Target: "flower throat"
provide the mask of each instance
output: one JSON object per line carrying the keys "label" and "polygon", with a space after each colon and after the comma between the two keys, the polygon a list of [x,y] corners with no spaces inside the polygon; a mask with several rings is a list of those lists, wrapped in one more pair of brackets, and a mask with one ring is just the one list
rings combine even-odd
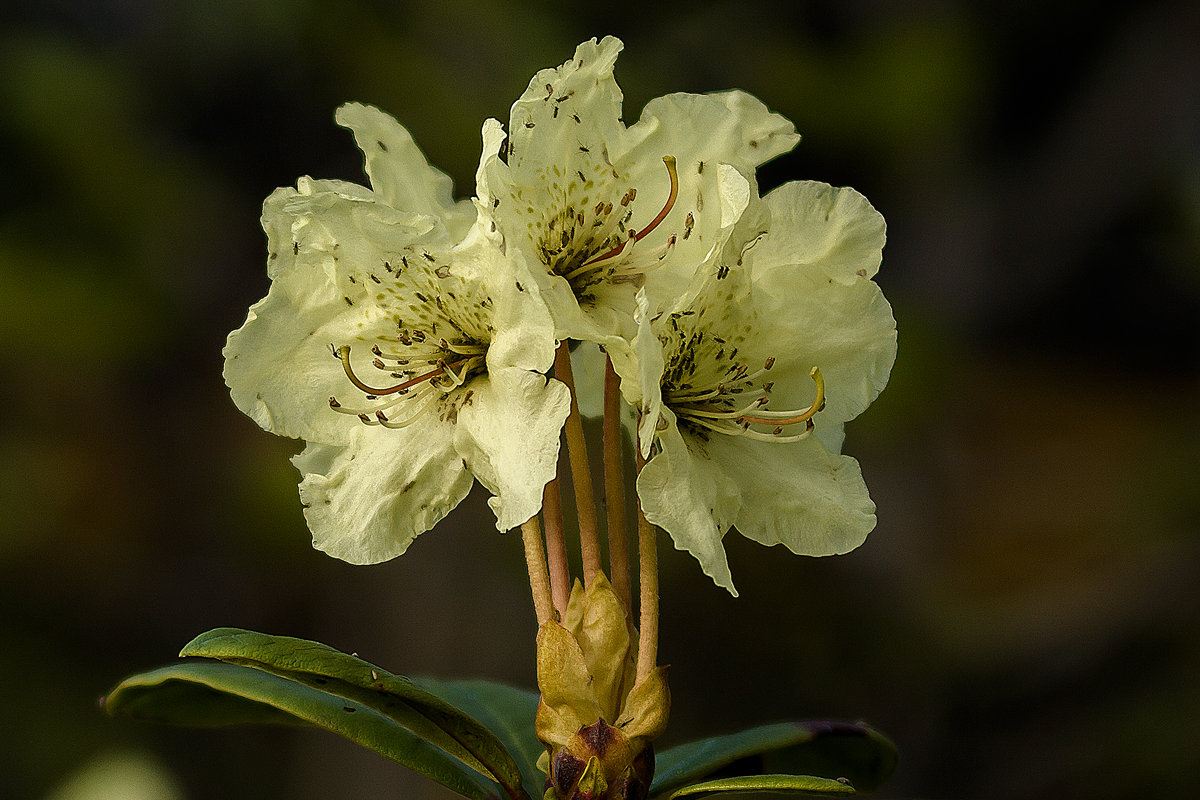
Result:
{"label": "flower throat", "polygon": [[[679,194],[679,186],[675,156],[663,156],[670,182],[669,194],[659,213],[640,230],[628,227],[637,195],[636,187],[629,187],[616,203],[601,200],[595,204],[584,209],[579,211],[572,203],[547,221],[538,247],[543,261],[551,272],[568,280],[576,296],[585,296],[590,287],[600,283],[632,280],[656,267],[674,248],[678,236],[672,233],[663,244],[644,252],[634,246],[659,227],[674,207]],[[685,238],[690,234],[695,218],[689,213],[685,226]],[[582,189],[589,189],[594,182],[583,180]],[[569,190],[577,185],[573,181],[567,185]]]}
{"label": "flower throat", "polygon": [[370,349],[373,356],[372,367],[401,382],[382,388],[377,388],[360,378],[351,364],[351,346],[331,347],[334,356],[340,360],[348,381],[363,393],[370,405],[365,408],[344,407],[334,395],[328,398],[330,408],[337,412],[357,416],[363,424],[391,428],[402,428],[411,424],[438,399],[447,395],[486,370],[485,358],[487,346],[479,343],[458,343],[442,338],[435,342],[421,330],[401,331],[398,342],[412,351],[406,354],[388,353],[375,344]]}

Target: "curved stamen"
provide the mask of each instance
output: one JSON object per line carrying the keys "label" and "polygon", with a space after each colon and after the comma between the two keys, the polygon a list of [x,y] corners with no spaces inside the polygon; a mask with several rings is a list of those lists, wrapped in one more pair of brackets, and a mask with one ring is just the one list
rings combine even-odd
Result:
{"label": "curved stamen", "polygon": [[637,233],[630,229],[627,233],[627,238],[619,245],[606,253],[595,257],[586,261],[565,275],[563,275],[564,279],[571,281],[588,272],[592,271],[598,264],[623,252],[627,246],[630,246],[630,252],[632,252],[632,244],[637,241]]}
{"label": "curved stamen", "polygon": [[399,393],[413,386],[436,377],[445,373],[448,368],[457,366],[469,360],[464,358],[449,365],[439,361],[436,369],[403,382],[395,386],[384,389],[380,389],[372,387],[362,381],[355,375],[350,362],[350,346],[343,346],[336,349],[336,354],[343,365],[346,376],[353,385],[369,395],[382,396]]}
{"label": "curved stamen", "polygon": [[488,346],[475,344],[457,344],[453,342],[449,342],[445,347],[450,351],[462,355],[481,355],[485,354]]}
{"label": "curved stamen", "polygon": [[[690,387],[686,389],[668,392],[671,402],[692,403],[713,398],[725,393],[729,389],[740,384],[750,384],[770,371],[775,362],[775,357],[769,357],[762,368],[751,373],[746,373],[738,377],[729,377],[725,378],[714,385],[705,385]],[[746,398],[761,392],[770,392],[774,382],[763,383],[760,388],[751,389],[744,394]]]}
{"label": "curved stamen", "polygon": [[673,207],[678,197],[679,185],[676,167],[676,158],[672,156],[664,156],[663,160],[668,172],[670,180],[670,190],[668,198],[664,206],[653,220],[636,234],[635,239],[639,241],[655,229],[665,218]]}
{"label": "curved stamen", "polygon": [[339,413],[360,417],[364,414],[374,414],[380,411],[386,411],[403,403],[410,405],[424,400],[434,393],[434,387],[427,385],[412,392],[401,392],[389,400],[367,408],[354,408],[342,406],[336,397],[330,397],[329,404],[331,409]]}
{"label": "curved stamen", "polygon": [[716,386],[711,388],[703,387],[685,390],[664,392],[664,401],[672,403],[693,403],[715,398],[724,393],[725,389],[724,384],[719,382]]}
{"label": "curved stamen", "polygon": [[381,411],[375,411],[376,422],[383,427],[391,429],[398,429],[406,427],[416,421],[437,398],[436,392],[430,391],[415,409],[411,409],[406,417],[399,419],[390,419]]}
{"label": "curved stamen", "polygon": [[[611,271],[612,279],[616,282],[629,277],[643,275],[659,267],[674,249],[678,238],[676,234],[672,234],[665,243],[656,247],[649,251],[639,250],[639,264],[627,264],[614,267]],[[651,256],[655,256],[652,263],[645,263]]]}
{"label": "curved stamen", "polygon": [[635,233],[631,231],[631,236],[612,249],[588,260],[582,266],[590,266],[620,254],[630,242],[639,241],[659,226],[672,209],[678,197],[679,185],[676,165],[677,161],[675,157],[670,155],[662,157],[670,178],[670,191],[666,203],[655,218],[646,226]]}
{"label": "curved stamen", "polygon": [[[450,379],[453,386],[450,388],[456,388],[464,383],[467,370],[464,368],[461,375],[456,373],[446,365],[443,361],[439,361],[439,365],[444,371],[445,376]],[[460,364],[465,363],[466,359],[455,363]]]}
{"label": "curved stamen", "polygon": [[[712,419],[724,419],[739,420],[744,418],[749,412],[757,410],[768,402],[768,397],[759,397],[749,404],[740,409],[728,411],[717,411],[701,408],[693,408],[689,406],[673,406],[677,415],[690,417],[694,416]],[[798,412],[783,412],[788,414]],[[759,413],[768,413],[764,411]]]}
{"label": "curved stamen", "polygon": [[[424,361],[431,364],[436,364],[437,359],[427,359],[415,358],[411,352],[403,354],[384,350],[377,345],[373,345],[370,349],[373,354],[387,361],[396,361],[401,367],[413,361]],[[487,345],[477,344],[456,343],[442,338],[441,343],[442,349],[460,355],[484,355],[487,350]],[[408,344],[412,344],[411,337]]]}
{"label": "curved stamen", "polygon": [[728,381],[721,381],[711,388],[702,386],[679,391],[669,391],[664,394],[664,398],[673,403],[692,404],[715,398],[727,394],[738,394],[741,399],[748,401],[759,395],[769,392],[770,388],[766,385],[753,388],[749,379],[733,379]]}
{"label": "curved stamen", "polygon": [[813,428],[806,425],[806,429],[803,433],[785,436],[775,432],[765,433],[740,426],[732,426],[702,419],[688,418],[688,423],[722,434],[746,437],[755,440],[776,443],[782,443],[800,441],[808,437]]}
{"label": "curved stamen", "polygon": [[740,418],[745,422],[763,424],[788,425],[810,421],[813,416],[825,407],[825,389],[824,380],[818,367],[814,366],[810,371],[810,376],[814,380],[817,390],[815,399],[809,408],[800,412],[774,412],[766,410],[754,415],[744,415]]}

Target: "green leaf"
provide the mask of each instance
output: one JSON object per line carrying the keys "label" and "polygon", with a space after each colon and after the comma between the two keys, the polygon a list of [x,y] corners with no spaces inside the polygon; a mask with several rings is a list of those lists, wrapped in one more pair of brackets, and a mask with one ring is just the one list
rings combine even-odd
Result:
{"label": "green leaf", "polygon": [[[141,673],[126,679],[101,700],[104,710],[111,715],[122,714],[140,720],[162,723],[200,727],[252,724],[288,724],[301,726],[309,724],[303,719],[278,707],[249,698],[253,696],[266,696],[279,685],[276,676],[260,677],[253,672],[240,676],[244,694],[235,694],[224,688],[217,688],[228,671],[227,666],[196,662],[186,662]],[[264,685],[262,692],[256,692],[253,687],[256,681]]]}
{"label": "green leaf", "polygon": [[[490,730],[468,714],[408,679],[323,644],[291,637],[274,636],[233,628],[221,628],[202,634],[182,649],[180,656],[203,657],[256,668],[360,703],[371,708],[499,783],[511,798],[524,798],[521,771],[509,750]],[[526,724],[532,729],[533,718],[531,714]]]}
{"label": "green leaf", "polygon": [[719,779],[689,786],[676,790],[670,797],[675,798],[724,792],[753,793],[781,793],[826,796],[841,796],[857,794],[851,785],[837,780],[805,775],[761,775],[759,776],[744,776]]}
{"label": "green leaf", "polygon": [[536,762],[545,748],[535,735],[534,724],[538,701],[537,693],[486,680],[451,680],[422,676],[413,678],[414,683],[452,704],[481,722],[497,737],[514,757],[522,772],[525,790],[532,797],[541,797],[546,775],[536,768]]}
{"label": "green leaf", "polygon": [[884,782],[894,770],[897,758],[895,747],[887,738],[870,727],[860,723],[796,721],[766,725],[729,735],[715,737],[667,749],[658,755],[656,774],[651,790],[651,796],[665,795],[683,786],[718,773],[724,776],[758,775],[764,773],[822,774],[848,778],[860,791],[872,791]]}
{"label": "green leaf", "polygon": [[128,677],[104,699],[104,708],[111,714],[126,713],[134,718],[188,725],[206,725],[257,722],[294,722],[310,724],[339,734],[412,769],[472,800],[500,800],[504,793],[500,786],[474,769],[368,705],[270,672],[251,667],[208,660],[191,660]]}

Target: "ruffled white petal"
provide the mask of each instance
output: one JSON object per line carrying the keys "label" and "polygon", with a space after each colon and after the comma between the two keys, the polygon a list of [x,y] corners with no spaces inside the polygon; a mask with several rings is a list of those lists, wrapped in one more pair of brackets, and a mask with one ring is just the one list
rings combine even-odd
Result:
{"label": "ruffled white petal", "polygon": [[311,443],[292,461],[302,475],[300,495],[316,549],[353,564],[375,564],[401,555],[418,535],[430,529],[464,499],[473,482],[453,444],[454,427],[432,416],[418,427],[398,431],[358,425],[346,446],[333,446]]}
{"label": "ruffled white petal", "polygon": [[631,314],[636,287],[629,283],[596,287],[596,297],[585,305],[581,305],[571,286],[563,278],[544,272],[535,273],[535,279],[555,323],[555,333],[558,338],[593,342],[604,347],[618,348],[633,335],[634,329]]}
{"label": "ruffled white petal", "polygon": [[648,156],[655,152],[676,154],[682,163],[692,165],[702,160],[712,164],[727,163],[752,169],[793,148],[800,139],[793,124],[783,116],[770,112],[760,100],[742,91],[729,91],[709,94],[674,93],[653,99],[646,105],[638,122],[628,130],[632,154]]}
{"label": "ruffled white petal", "polygon": [[816,434],[831,452],[840,452],[844,434],[842,425],[864,411],[886,385],[896,353],[896,325],[888,302],[870,278],[878,271],[885,239],[885,221],[860,193],[848,188],[837,188],[818,182],[794,182],[781,186],[764,198],[771,215],[770,232],[751,253],[755,302],[767,324],[763,334],[779,354],[790,354],[779,367],[780,400],[789,408],[802,404],[803,397],[788,392],[789,387],[807,389],[803,377],[814,364],[821,369],[826,385],[826,409],[815,417]]}
{"label": "ruffled white petal", "polygon": [[469,200],[453,201],[453,182],[449,176],[430,165],[408,131],[391,117],[373,106],[356,103],[348,103],[339,108],[335,116],[336,123],[351,130],[365,159],[365,169],[374,191],[383,202],[395,208],[440,217],[457,239],[474,220],[474,213]]}
{"label": "ruffled white petal", "polygon": [[709,442],[712,457],[737,485],[740,503],[734,524],[742,535],[765,545],[782,544],[798,555],[821,556],[845,553],[859,546],[876,524],[875,505],[870,499],[857,461],[851,457],[832,454],[814,436],[789,444],[764,444],[735,437],[720,437]]}
{"label": "ruffled white petal", "polygon": [[633,335],[629,317],[634,287],[599,287],[584,309],[567,281],[553,273],[544,253],[563,235],[569,220],[600,204],[617,202],[628,187],[613,170],[609,150],[619,147],[625,131],[621,116],[621,94],[611,72],[622,44],[611,36],[598,43],[594,40],[580,45],[573,58],[559,67],[540,71],[511,110],[508,143],[498,150],[507,155],[506,161],[490,151],[499,145],[499,124],[489,120],[484,129],[485,150],[477,177],[481,210],[503,239],[503,249],[510,256],[520,255],[529,269],[554,320],[558,337],[616,344],[621,335]]}
{"label": "ruffled white petal", "polygon": [[263,225],[268,234],[269,266],[273,279],[267,296],[251,307],[244,326],[230,334],[225,350],[224,378],[238,407],[264,428],[280,435],[330,443],[344,443],[348,428],[347,417],[329,411],[328,397],[343,392],[349,384],[329,345],[345,343],[360,334],[368,319],[363,275],[399,249],[426,240],[439,229],[435,219],[401,212],[374,202],[371,192],[348,183],[303,180],[299,191],[285,188],[275,191],[264,204]]}
{"label": "ruffled white petal", "polygon": [[756,254],[756,280],[768,280],[772,266],[798,266],[817,271],[835,280],[848,283],[860,278],[870,278],[876,274],[881,263],[886,234],[885,220],[860,193],[850,188],[837,188],[815,181],[798,181],[784,184],[768,194],[764,199],[770,209],[772,221],[770,237],[764,241]]}
{"label": "ruffled white petal", "polygon": [[571,165],[578,159],[580,146],[597,145],[596,160],[600,158],[599,147],[619,141],[624,129],[620,121],[622,94],[613,76],[613,67],[623,44],[613,37],[607,37],[598,43],[593,39],[578,46],[573,57],[559,67],[541,70],[534,76],[527,89],[512,107],[510,115],[510,143],[509,160],[516,182],[522,184],[535,172],[556,165]]}
{"label": "ruffled white petal", "polygon": [[570,392],[564,384],[521,369],[503,368],[472,381],[467,390],[469,394],[460,407],[455,432],[455,447],[472,473],[493,495],[488,502],[496,516],[498,529],[503,532],[519,526],[540,511],[544,486],[555,477],[561,430],[570,408]]}
{"label": "ruffled white petal", "polygon": [[715,268],[720,264],[736,265],[740,257],[740,248],[768,228],[766,207],[757,196],[757,186],[752,173],[729,164],[718,163],[707,166],[705,172],[709,177],[702,188],[697,188],[697,196],[704,194],[703,212],[689,212],[695,223],[692,236],[687,240],[678,240],[675,249],[662,266],[646,275],[645,288],[653,312],[666,309],[694,288],[694,276],[709,266]]}
{"label": "ruffled white petal", "polygon": [[289,276],[275,281],[267,297],[252,306],[243,326],[230,334],[224,350],[225,363],[224,378],[237,407],[265,429],[278,435],[332,443],[344,442],[352,425],[348,417],[330,412],[327,399],[346,388],[346,380],[326,341],[343,341],[350,333],[345,316],[336,316],[336,308],[316,306],[306,314],[297,313],[286,296],[304,281]]}
{"label": "ruffled white petal", "polygon": [[792,122],[782,115],[770,111],[761,100],[743,91],[733,90],[709,94],[727,106],[738,121],[738,126],[741,132],[741,147],[737,153],[743,163],[759,166],[776,157],[792,150],[801,139]]}
{"label": "ruffled white petal", "polygon": [[821,369],[825,384],[825,409],[815,416],[816,434],[832,452],[841,452],[843,423],[861,414],[885,387],[896,355],[897,340],[896,325],[889,303],[876,283],[859,277],[852,283],[835,282],[819,274],[797,268],[793,270],[778,269],[773,274],[780,279],[767,288],[755,284],[764,341],[780,357],[774,370],[777,388],[772,402],[780,408],[803,408],[812,398],[811,382],[806,378],[812,365]]}
{"label": "ruffled white petal", "polygon": [[652,325],[645,291],[638,293],[635,314],[638,330],[633,349],[636,358],[629,367],[626,361],[614,361],[614,369],[619,369],[618,374],[625,373],[630,377],[622,380],[622,389],[626,400],[639,409],[640,417],[637,444],[643,458],[648,457],[655,438],[663,408],[661,382],[665,367],[663,347]]}
{"label": "ruffled white petal", "polygon": [[520,252],[501,259],[493,249],[487,279],[490,295],[493,301],[493,337],[488,353],[489,370],[504,367],[518,367],[536,372],[545,372],[552,366],[557,345],[556,328],[545,298],[541,291],[542,286],[525,267]]}
{"label": "ruffled white petal", "polygon": [[[501,122],[493,118],[484,121],[481,134],[482,144],[480,161],[476,173],[476,197],[481,211],[490,212],[498,196],[491,185],[489,175],[496,171],[503,175],[505,165],[500,158],[500,152],[507,136]],[[479,224],[486,226],[489,233],[496,233],[494,222],[490,217],[485,215],[480,218]]]}
{"label": "ruffled white petal", "polygon": [[[616,161],[618,168],[627,172],[640,194],[646,197],[645,208],[656,211],[667,193],[660,160],[668,154],[677,158],[678,198],[675,209],[656,233],[660,241],[673,234],[677,236],[675,250],[668,263],[648,277],[653,295],[669,295],[669,289],[685,285],[692,266],[708,258],[711,252],[722,245],[729,232],[729,206],[737,195],[758,194],[754,176],[756,166],[792,148],[799,139],[791,122],[769,111],[759,100],[741,91],[703,95],[679,93],[656,98],[647,104],[638,122],[627,133],[627,149]],[[721,166],[741,172],[748,189],[730,183],[731,174],[722,174]]]}
{"label": "ruffled white petal", "polygon": [[637,479],[637,491],[646,520],[662,528],[670,535],[677,548],[691,553],[716,584],[736,595],[722,541],[723,534],[728,530],[738,510],[738,487],[728,476],[725,469],[707,450],[707,443],[694,437],[680,435],[673,413],[664,408],[663,416],[666,426],[659,436],[661,450],[644,465]]}

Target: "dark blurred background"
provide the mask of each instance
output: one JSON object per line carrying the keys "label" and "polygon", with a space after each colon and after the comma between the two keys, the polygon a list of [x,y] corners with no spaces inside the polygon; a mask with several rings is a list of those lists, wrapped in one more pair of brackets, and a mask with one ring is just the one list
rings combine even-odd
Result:
{"label": "dark blurred background", "polygon": [[532,686],[534,623],[517,535],[498,536],[479,494],[395,563],[353,568],[311,550],[287,457],[300,445],[265,434],[232,406],[221,379],[223,339],[267,288],[260,201],[303,174],[363,181],[360,153],[331,117],[344,100],[369,101],[393,113],[465,196],[472,192],[482,119],[506,114],[537,68],[563,63],[582,39],[616,33],[627,45],[617,69],[630,123],[648,99],[666,92],[745,88],[797,123],[801,145],[760,172],[764,189],[799,177],[857,187],[887,216],[890,235],[880,279],[900,325],[900,352],[889,389],[849,431],[846,450],[861,460],[880,520],[865,546],[844,558],[803,559],[727,537],[741,598],[732,600],[664,541],[662,661],[671,663],[675,708],[666,744],[786,717],[864,718],[895,737],[903,756],[886,798],[1187,798],[1200,796],[1200,480],[1200,15],[1194,2],[1136,3],[1103,12],[1085,2],[770,2],[583,4],[568,13],[556,2],[244,0],[235,3],[26,0],[0,10],[0,400],[0,701],[0,796],[7,798],[448,798],[438,787],[329,734],[291,730],[192,731],[145,726],[100,715],[96,699],[125,674],[165,662],[197,632],[226,624],[322,640],[399,672],[488,677]]}

